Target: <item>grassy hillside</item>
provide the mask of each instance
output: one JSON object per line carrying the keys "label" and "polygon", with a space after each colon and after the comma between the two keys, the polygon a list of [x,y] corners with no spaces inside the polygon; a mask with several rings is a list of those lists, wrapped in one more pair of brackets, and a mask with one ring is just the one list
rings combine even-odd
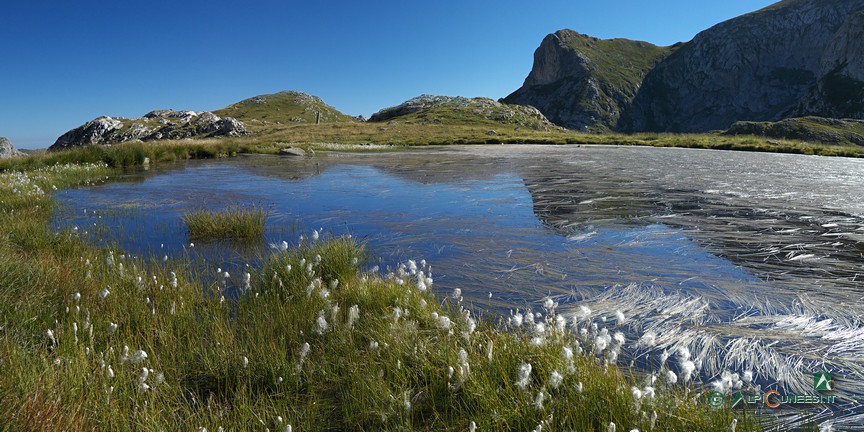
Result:
{"label": "grassy hillside", "polygon": [[485,126],[492,128],[506,125],[516,127],[522,127],[537,130],[548,130],[555,127],[535,108],[528,106],[504,104],[488,98],[472,98],[425,95],[421,95],[396,106],[383,109],[372,116],[369,122],[382,122],[389,121],[407,123],[451,125],[470,125]]}
{"label": "grassy hillside", "polygon": [[253,129],[257,126],[272,124],[315,124],[318,112],[321,116],[320,123],[336,123],[355,122],[354,118],[344,114],[332,107],[316,96],[296,91],[285,91],[274,94],[261,95],[244,100],[213,112],[221,117],[232,117],[244,122]]}
{"label": "grassy hillside", "polygon": [[657,60],[673,51],[675,47],[666,47],[658,46],[645,42],[618,38],[614,39],[600,39],[582,35],[569,40],[568,46],[577,52],[587,57],[593,66],[590,74],[602,83],[622,91],[633,89],[634,94],[647,73],[654,65]]}
{"label": "grassy hillside", "polygon": [[864,120],[858,120],[848,119],[844,120],[815,117],[785,119],[777,122],[737,122],[724,133],[728,135],[756,135],[780,139],[796,140],[828,144],[864,146]]}

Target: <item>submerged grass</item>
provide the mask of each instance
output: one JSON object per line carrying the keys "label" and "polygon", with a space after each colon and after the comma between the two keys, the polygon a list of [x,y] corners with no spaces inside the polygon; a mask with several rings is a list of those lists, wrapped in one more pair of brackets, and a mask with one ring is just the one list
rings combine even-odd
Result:
{"label": "submerged grass", "polygon": [[[54,233],[47,229],[53,201],[45,190],[103,181],[113,172],[104,161],[87,165],[51,165],[43,158],[28,170],[0,172],[0,333],[0,430],[220,430],[288,430],[381,430],[609,430],[611,422],[620,430],[729,430],[735,422],[738,431],[760,430],[760,423],[748,412],[711,408],[701,400],[700,389],[658,381],[620,368],[570,325],[563,325],[553,307],[517,325],[478,319],[462,306],[458,291],[444,298],[432,294],[434,284],[426,264],[409,262],[391,272],[364,271],[365,249],[349,236],[308,242],[270,257],[261,268],[240,274],[220,276],[215,283],[193,271],[201,265],[182,261],[150,261],[88,246],[74,230]],[[241,293],[236,300],[226,300],[225,293],[236,288]]]}
{"label": "submerged grass", "polygon": [[261,207],[234,207],[220,210],[203,210],[187,213],[184,218],[189,234],[189,239],[204,240],[237,239],[249,240],[263,237],[268,213]]}

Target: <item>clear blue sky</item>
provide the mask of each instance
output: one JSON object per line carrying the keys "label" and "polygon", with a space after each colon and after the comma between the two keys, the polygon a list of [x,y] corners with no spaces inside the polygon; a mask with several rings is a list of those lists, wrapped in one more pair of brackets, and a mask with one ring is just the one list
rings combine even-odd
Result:
{"label": "clear blue sky", "polygon": [[666,45],[691,39],[695,34],[719,22],[771,4],[772,0],[736,0],[695,2],[691,0],[551,1],[480,0],[396,1],[184,1],[55,1],[7,1],[0,10],[0,131],[19,148],[47,147],[62,133],[101,115],[137,117],[157,108],[213,110],[255,95],[293,89],[315,94],[345,113],[366,115],[423,93],[501,98],[519,87],[532,66],[533,52],[545,35],[565,27],[600,38],[622,37]]}

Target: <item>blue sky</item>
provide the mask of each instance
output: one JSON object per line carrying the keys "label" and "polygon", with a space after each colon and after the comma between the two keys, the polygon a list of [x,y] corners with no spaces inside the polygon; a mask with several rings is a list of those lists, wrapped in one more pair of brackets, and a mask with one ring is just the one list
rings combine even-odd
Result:
{"label": "blue sky", "polygon": [[0,14],[0,132],[20,148],[48,147],[62,133],[101,115],[136,117],[158,108],[213,110],[252,96],[291,89],[313,93],[345,113],[366,115],[423,93],[501,98],[518,88],[530,70],[534,51],[545,35],[565,27],[600,38],[622,37],[666,45],[691,39],[696,33],[724,20],[767,6],[771,0],[686,1],[682,0],[563,1],[465,0],[360,2],[356,1],[160,1],[137,2],[84,0],[72,2],[33,0],[26,2],[6,2]]}

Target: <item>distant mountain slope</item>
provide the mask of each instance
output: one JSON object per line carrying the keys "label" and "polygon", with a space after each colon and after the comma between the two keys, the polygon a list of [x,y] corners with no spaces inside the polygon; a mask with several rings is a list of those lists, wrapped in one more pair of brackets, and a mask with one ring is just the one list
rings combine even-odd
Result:
{"label": "distant mountain slope", "polygon": [[637,93],[645,76],[657,62],[673,51],[675,47],[659,47],[649,43],[624,39],[601,40],[570,30],[559,30],[545,38],[534,54],[534,64],[522,87],[500,101],[507,103],[535,106],[553,122],[571,129],[597,131],[608,131],[615,127],[622,112],[626,110]]}
{"label": "distant mountain slope", "polygon": [[297,91],[284,91],[279,93],[256,96],[239,102],[213,112],[220,116],[232,117],[244,122],[279,123],[286,125],[295,124],[315,124],[320,115],[320,123],[347,122],[357,121],[352,117],[344,114],[326,103],[318,97]]}
{"label": "distant mountain slope", "polygon": [[513,125],[535,129],[546,129],[554,127],[535,107],[503,104],[488,98],[472,98],[428,95],[421,95],[396,106],[383,109],[372,115],[368,121],[373,122],[380,122],[394,120],[404,122],[463,125],[487,125],[491,127],[498,125]]}
{"label": "distant mountain slope", "polygon": [[862,101],[862,31],[864,0],[785,0],[761,10],[726,21],[702,32],[662,62],[649,73],[619,128],[630,131],[647,131],[699,132],[726,128],[738,120],[775,121],[786,117],[818,114],[839,117],[860,117]]}

